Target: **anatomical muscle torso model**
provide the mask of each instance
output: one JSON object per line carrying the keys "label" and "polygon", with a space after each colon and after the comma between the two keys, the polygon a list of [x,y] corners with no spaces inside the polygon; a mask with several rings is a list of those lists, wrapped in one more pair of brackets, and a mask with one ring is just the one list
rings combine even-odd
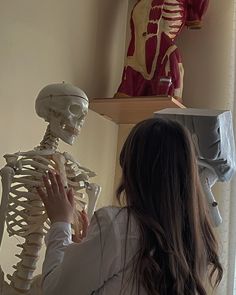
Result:
{"label": "anatomical muscle torso model", "polygon": [[140,96],[163,95],[170,95],[178,98],[182,98],[184,71],[179,51],[175,44],[175,40],[185,25],[190,28],[197,29],[201,27],[201,20],[208,6],[209,0],[139,0],[135,5],[132,11],[130,23],[131,29],[131,39],[129,45],[122,81],[116,96],[120,97],[125,96]]}

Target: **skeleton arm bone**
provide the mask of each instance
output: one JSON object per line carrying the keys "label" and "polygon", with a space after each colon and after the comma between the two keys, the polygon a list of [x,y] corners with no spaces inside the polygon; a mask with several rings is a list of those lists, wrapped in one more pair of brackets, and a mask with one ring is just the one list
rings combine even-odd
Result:
{"label": "skeleton arm bone", "polygon": [[0,174],[2,178],[2,197],[0,207],[0,247],[1,245],[4,229],[5,221],[8,203],[10,188],[15,172],[13,168],[8,166],[6,166],[0,170]]}
{"label": "skeleton arm bone", "polygon": [[90,221],[91,220],[93,213],[94,213],[98,198],[101,192],[101,187],[98,185],[94,183],[89,183],[86,188],[86,192],[88,196],[89,201],[87,210],[87,214]]}
{"label": "skeleton arm bone", "polygon": [[211,166],[206,163],[202,161],[198,161],[198,164],[200,168],[200,179],[205,196],[207,197],[208,203],[210,210],[210,214],[212,221],[215,226],[219,226],[222,222],[222,218],[218,207],[218,203],[216,201],[211,189],[212,189],[213,185],[217,182],[218,178],[214,170]]}

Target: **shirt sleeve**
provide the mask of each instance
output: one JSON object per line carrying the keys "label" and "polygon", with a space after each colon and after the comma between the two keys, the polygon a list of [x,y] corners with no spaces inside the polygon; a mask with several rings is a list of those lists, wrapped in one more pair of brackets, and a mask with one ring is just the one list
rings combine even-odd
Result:
{"label": "shirt sleeve", "polygon": [[110,219],[108,214],[103,210],[99,210],[92,218],[88,231],[87,237],[79,244],[71,242],[71,229],[69,224],[61,223],[55,223],[50,230],[46,239],[47,249],[43,266],[42,283],[43,295],[49,295],[68,294],[72,295],[85,294],[90,294],[101,287],[107,281],[117,274],[120,269],[120,252],[119,239],[117,239],[117,233],[113,223]]}
{"label": "shirt sleeve", "polygon": [[47,247],[45,259],[43,266],[43,273],[45,277],[56,267],[63,261],[65,249],[66,249],[68,245],[72,243],[71,236],[71,225],[67,223],[63,222],[57,222],[53,224],[52,224],[50,229],[45,238],[45,242]]}
{"label": "shirt sleeve", "polygon": [[187,3],[187,11],[186,26],[191,29],[198,29],[202,27],[202,19],[209,5],[209,0],[188,0]]}

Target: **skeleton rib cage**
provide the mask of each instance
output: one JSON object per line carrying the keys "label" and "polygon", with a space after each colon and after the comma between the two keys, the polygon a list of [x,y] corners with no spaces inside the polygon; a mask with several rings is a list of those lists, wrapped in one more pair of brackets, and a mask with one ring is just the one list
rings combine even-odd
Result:
{"label": "skeleton rib cage", "polygon": [[[50,223],[47,217],[44,206],[37,193],[36,186],[43,186],[42,177],[49,169],[59,173],[62,177],[64,187],[73,188],[74,192],[77,212],[85,208],[90,218],[92,214],[101,188],[96,185],[89,182],[89,178],[96,175],[88,169],[83,167],[77,162],[67,153],[61,153],[52,150],[51,153],[35,149],[34,151],[23,153],[18,153],[5,156],[7,164],[2,170],[11,168],[12,173],[10,181],[6,215],[6,223],[9,236],[19,236],[25,239],[24,244],[16,245],[22,249],[21,253],[16,255],[20,260],[14,267],[15,271],[12,276],[7,276],[10,282],[10,287],[5,284],[5,288],[12,288],[16,294],[33,294],[29,292],[33,280],[33,276],[39,256],[39,252],[42,245],[43,238],[49,227]],[[0,295],[6,295],[2,293],[0,287]],[[3,187],[4,185],[4,176],[3,178]],[[14,294],[8,292],[5,294]]]}

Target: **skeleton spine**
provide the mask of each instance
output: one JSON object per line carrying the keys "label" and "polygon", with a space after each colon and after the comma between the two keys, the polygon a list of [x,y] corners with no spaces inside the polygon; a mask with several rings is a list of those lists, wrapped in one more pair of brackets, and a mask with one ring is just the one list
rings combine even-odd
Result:
{"label": "skeleton spine", "polygon": [[16,290],[22,293],[26,293],[29,291],[33,277],[34,272],[36,268],[36,264],[38,260],[44,234],[43,233],[43,229],[37,233],[30,234],[26,237],[23,245],[18,245],[18,247],[23,248],[21,253],[15,256],[21,259],[14,268],[16,269],[12,276],[7,277],[11,280],[11,286]]}
{"label": "skeleton spine", "polygon": [[[26,184],[26,189],[28,186],[28,202],[29,206],[26,212],[27,216],[26,224],[27,224],[25,229],[29,232],[25,237],[25,242],[17,246],[23,249],[20,254],[16,256],[21,260],[16,264],[18,265],[12,266],[16,269],[12,276],[8,276],[11,286],[17,293],[24,294],[28,293],[31,287],[32,282],[34,273],[39,256],[40,249],[41,249],[44,236],[44,224],[37,222],[43,214],[44,210],[41,210],[43,204],[39,197],[34,198],[36,194],[35,189],[32,185]],[[46,132],[42,141],[36,149],[43,150],[52,150],[56,151],[58,145],[59,139],[51,134],[50,125],[48,125]],[[36,171],[42,174],[46,171],[49,163],[43,167],[38,166],[33,167]],[[42,159],[35,160],[39,164],[41,164]]]}
{"label": "skeleton spine", "polygon": [[[20,260],[14,268],[16,269],[12,276],[13,277],[9,277],[11,282],[11,286],[16,290],[22,293],[26,293],[29,291],[38,259],[39,259],[39,252],[41,248],[44,235],[43,230],[43,224],[39,224],[36,229],[28,234],[25,238],[25,242],[17,246],[23,249],[22,250],[21,253],[16,255]],[[30,228],[34,225],[38,217],[40,217],[43,213],[43,211],[39,210],[35,213],[35,199],[29,196],[29,202],[31,206],[27,211],[28,218],[27,227]],[[42,205],[42,201],[38,198],[37,203],[39,209]]]}
{"label": "skeleton spine", "polygon": [[50,123],[47,127],[47,129],[43,139],[41,142],[39,147],[37,147],[41,150],[47,149],[51,149],[56,150],[58,146],[59,140],[59,138],[54,136],[54,135],[51,134],[50,125]]}

